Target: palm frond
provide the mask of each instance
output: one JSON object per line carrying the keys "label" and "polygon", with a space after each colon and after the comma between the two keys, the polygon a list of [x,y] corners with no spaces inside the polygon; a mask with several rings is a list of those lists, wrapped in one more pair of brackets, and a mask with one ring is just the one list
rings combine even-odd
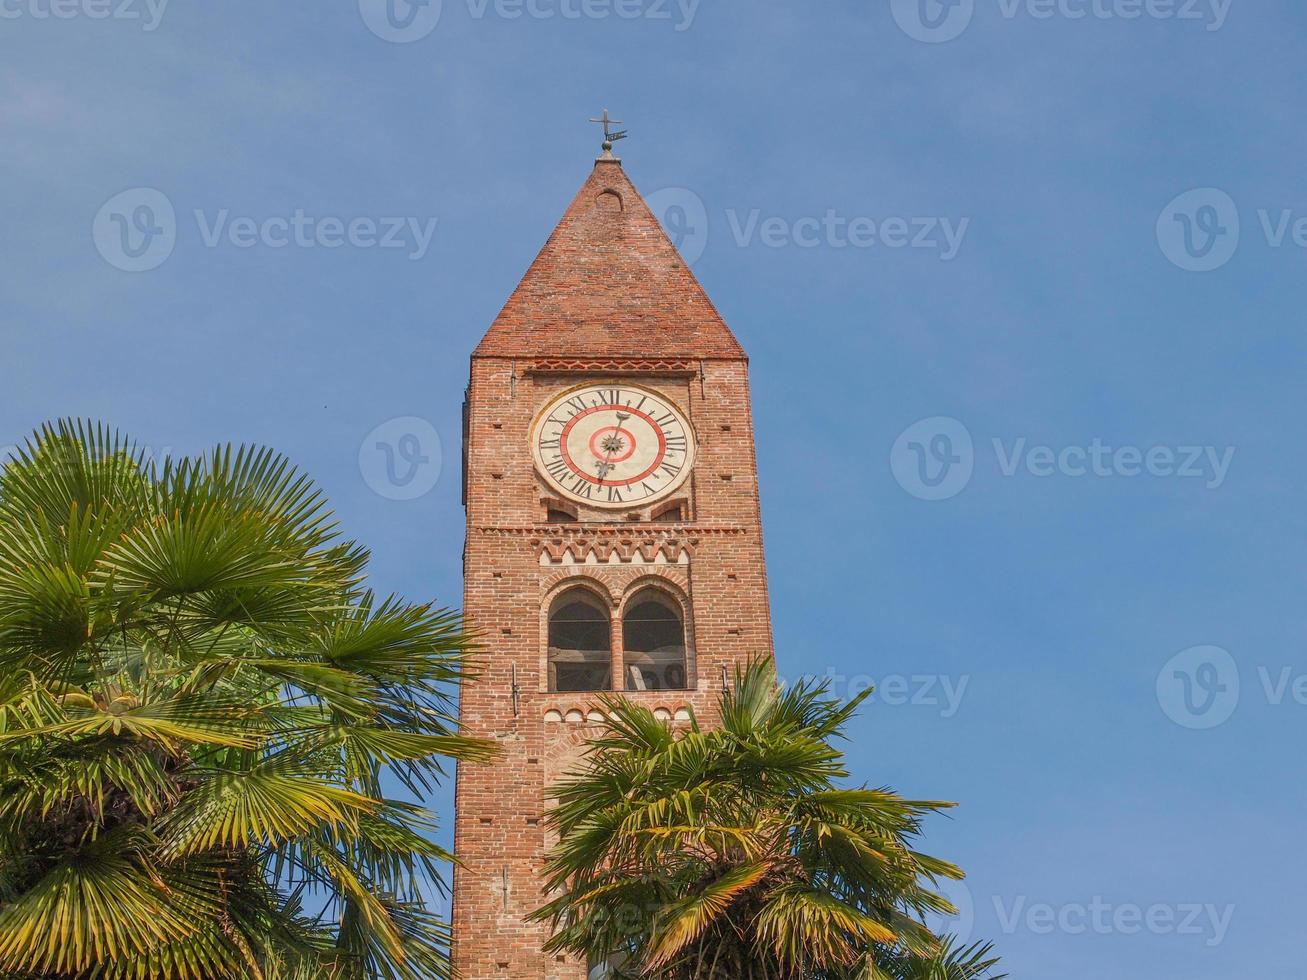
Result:
{"label": "palm frond", "polygon": [[[461,734],[452,712],[473,644],[455,613],[393,597],[379,601],[363,588],[368,552],[340,534],[320,490],[283,457],[265,448],[223,446],[193,458],[155,460],[106,426],[66,419],[43,427],[0,470],[0,976],[59,978],[333,980],[380,977],[408,980],[447,975],[448,928],[425,907],[451,856],[431,841],[435,823],[423,810],[382,795],[397,782],[415,792],[435,786],[449,759],[486,760],[491,746]],[[304,900],[324,914],[305,915]]]}
{"label": "palm frond", "polygon": [[716,706],[721,726],[675,728],[621,697],[609,699],[599,733],[579,764],[550,790],[558,801],[547,817],[559,837],[545,864],[545,885],[555,896],[532,916],[554,927],[548,950],[614,963],[614,977],[653,977],[662,980],[735,980],[742,977],[792,977],[798,980],[977,980],[990,974],[995,963],[985,946],[959,952],[923,925],[922,917],[952,909],[947,899],[930,888],[938,880],[961,878],[960,868],[914,849],[925,818],[953,806],[949,802],[908,800],[889,790],[850,786],[838,740],[861,699],[841,703],[820,683],[804,682],[782,690],[768,658],[741,667]]}

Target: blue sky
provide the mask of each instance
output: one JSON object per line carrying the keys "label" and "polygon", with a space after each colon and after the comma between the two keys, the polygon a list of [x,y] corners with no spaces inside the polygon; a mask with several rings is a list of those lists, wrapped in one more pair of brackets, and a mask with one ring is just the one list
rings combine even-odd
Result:
{"label": "blue sky", "polygon": [[[1296,977],[1306,801],[1300,756],[1307,706],[1301,488],[1307,476],[1303,317],[1307,259],[1303,48],[1307,11],[1290,0],[997,0],[789,3],[731,0],[453,0],[387,17],[373,0],[308,3],[0,0],[0,320],[7,357],[0,397],[0,445],[55,415],[102,417],[159,451],[188,452],[225,440],[277,446],[322,482],[350,533],[373,547],[376,586],[456,605],[460,598],[459,410],[469,354],[588,171],[598,138],[586,119],[608,105],[633,133],[620,148],[630,175],[673,224],[707,289],[750,353],[775,627],[782,673],[829,674],[844,692],[874,678],[882,693],[857,719],[849,754],[858,779],[962,805],[930,826],[926,848],[966,867],[972,935],[994,939],[1016,977]],[[397,489],[367,450],[381,425],[403,460],[428,457],[419,483]]]}

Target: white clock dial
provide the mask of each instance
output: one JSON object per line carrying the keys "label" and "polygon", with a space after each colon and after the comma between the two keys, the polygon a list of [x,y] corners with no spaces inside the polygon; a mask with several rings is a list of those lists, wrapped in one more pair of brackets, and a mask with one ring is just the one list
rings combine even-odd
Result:
{"label": "white clock dial", "polygon": [[571,500],[601,507],[625,507],[647,503],[673,492],[688,476],[694,460],[695,446],[691,426],[680,410],[665,397],[643,386],[615,382],[582,386],[563,393],[547,405],[538,416],[532,430],[532,451],[539,474],[556,492]]}

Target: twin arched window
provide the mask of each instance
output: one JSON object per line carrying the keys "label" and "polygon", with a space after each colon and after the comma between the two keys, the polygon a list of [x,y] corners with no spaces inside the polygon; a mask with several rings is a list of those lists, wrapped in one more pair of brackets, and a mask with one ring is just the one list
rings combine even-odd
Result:
{"label": "twin arched window", "polygon": [[689,680],[685,626],[680,603],[664,590],[650,586],[639,591],[626,602],[622,619],[619,658],[613,658],[613,632],[607,603],[596,593],[582,586],[564,592],[551,604],[548,627],[548,675],[550,692],[613,691],[613,667],[620,669],[619,689],[631,691],[687,689]]}

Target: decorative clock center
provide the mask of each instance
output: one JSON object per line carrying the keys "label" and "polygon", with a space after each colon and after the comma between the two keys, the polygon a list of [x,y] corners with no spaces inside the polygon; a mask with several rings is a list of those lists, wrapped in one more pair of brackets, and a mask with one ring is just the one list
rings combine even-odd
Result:
{"label": "decorative clock center", "polygon": [[590,455],[604,463],[621,463],[631,458],[637,449],[637,443],[628,424],[632,416],[622,413],[617,415],[618,421],[616,425],[600,426],[590,436],[588,448]]}

